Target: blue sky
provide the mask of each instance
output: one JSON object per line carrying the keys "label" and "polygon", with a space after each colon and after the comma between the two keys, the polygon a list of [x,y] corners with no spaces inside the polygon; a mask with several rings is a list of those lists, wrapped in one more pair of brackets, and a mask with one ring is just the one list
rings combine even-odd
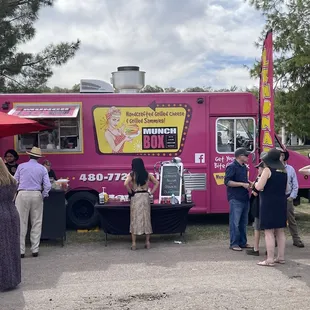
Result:
{"label": "blue sky", "polygon": [[46,8],[41,11],[36,25],[37,31],[36,37],[21,48],[25,51],[39,51],[49,44],[64,41],[73,41],[77,38],[81,39],[82,45],[76,57],[63,66],[54,70],[54,75],[49,82],[50,86],[70,87],[83,78],[91,78],[109,81],[111,74],[119,65],[139,65],[141,70],[146,71],[146,84],[182,88],[197,86],[209,86],[217,88],[229,87],[235,85],[244,88],[258,85],[258,81],[251,79],[243,64],[250,65],[260,57],[260,50],[255,47],[254,43],[258,38],[264,26],[264,20],[260,14],[242,0],[100,0],[57,0],[53,8]]}

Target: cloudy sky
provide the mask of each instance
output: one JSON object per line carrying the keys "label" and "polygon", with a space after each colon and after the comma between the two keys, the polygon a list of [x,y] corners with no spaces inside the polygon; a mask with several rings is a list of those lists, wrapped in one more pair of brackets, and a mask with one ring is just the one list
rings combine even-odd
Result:
{"label": "cloudy sky", "polygon": [[183,88],[196,86],[229,87],[233,85],[244,87],[258,85],[258,81],[249,78],[249,74],[243,65],[251,65],[255,59],[259,59],[261,51],[253,45],[263,28],[264,20],[260,14],[242,0],[58,0],[53,8],[42,9],[36,24],[37,32],[35,39],[28,43],[24,49],[35,52],[39,51],[47,45],[61,41],[73,41],[78,38],[83,42],[75,58],[69,61],[66,65],[56,69],[54,75],[49,82],[50,86],[70,87],[75,84],[82,78],[91,78],[109,81],[111,74],[120,65],[136,65],[146,72],[146,84]]}

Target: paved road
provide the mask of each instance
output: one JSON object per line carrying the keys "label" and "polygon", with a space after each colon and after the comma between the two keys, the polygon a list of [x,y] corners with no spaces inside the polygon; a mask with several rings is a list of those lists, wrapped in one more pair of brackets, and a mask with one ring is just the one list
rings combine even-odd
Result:
{"label": "paved road", "polygon": [[197,243],[179,244],[154,242],[151,250],[140,249],[134,252],[128,249],[128,244],[119,241],[109,244],[106,249],[101,243],[78,245],[68,245],[62,248],[57,245],[41,248],[41,256],[37,258],[27,257],[22,260],[23,282],[18,289],[0,294],[0,310],[13,310],[44,310],[56,309],[60,310],[109,309],[152,309],[156,310],[185,309],[293,309],[310,309],[310,238],[305,249],[294,248],[288,240],[287,264],[272,268],[256,266],[257,258],[248,256],[244,253],[233,252],[227,249],[227,244],[221,241],[211,243],[206,241]]}

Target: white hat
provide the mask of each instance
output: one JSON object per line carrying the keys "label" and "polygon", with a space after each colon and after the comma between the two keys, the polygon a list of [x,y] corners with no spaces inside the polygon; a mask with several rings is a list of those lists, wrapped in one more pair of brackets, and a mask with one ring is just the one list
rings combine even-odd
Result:
{"label": "white hat", "polygon": [[26,152],[27,154],[32,156],[40,158],[43,157],[42,153],[40,148],[34,147],[31,149],[31,151]]}

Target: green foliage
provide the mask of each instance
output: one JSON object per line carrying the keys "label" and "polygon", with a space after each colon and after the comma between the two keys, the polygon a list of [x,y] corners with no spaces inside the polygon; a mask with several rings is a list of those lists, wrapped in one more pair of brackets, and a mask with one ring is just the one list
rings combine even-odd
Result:
{"label": "green foliage", "polygon": [[293,133],[302,138],[310,135],[310,125],[308,111],[310,111],[310,88],[306,86],[300,88],[297,90],[283,91],[277,91],[275,95],[275,117],[276,129],[279,130],[281,126],[284,126],[288,132]]}
{"label": "green foliage", "polygon": [[75,84],[72,88],[63,88],[56,86],[52,88],[49,87],[45,87],[40,89],[40,92],[45,93],[79,93],[80,91],[79,84]]}
{"label": "green foliage", "polygon": [[[273,28],[274,50],[277,56],[274,61],[275,75],[276,80],[281,82],[282,87],[289,88],[297,88],[305,85],[310,84],[310,22],[310,0],[288,0],[284,1],[276,0],[248,0],[249,3],[254,6],[263,14],[266,19],[265,27],[259,40],[255,45],[262,46],[266,31]],[[251,75],[257,77],[260,71],[260,59],[251,70]]]}
{"label": "green foliage", "polygon": [[53,74],[52,68],[56,66],[60,66],[64,64],[75,55],[80,45],[80,41],[72,42],[62,42],[56,45],[51,44],[38,53],[25,53],[18,50],[18,47],[32,39],[35,35],[34,23],[38,18],[38,13],[41,8],[45,6],[52,6],[55,0],[0,0],[0,92],[39,92]]}
{"label": "green foliage", "polygon": [[[293,133],[301,137],[310,136],[310,124],[307,116],[310,106],[310,19],[310,0],[245,0],[262,13],[266,20],[266,23],[261,36],[256,44],[258,48],[261,47],[267,30],[273,29],[274,52],[275,98],[275,121],[277,129],[283,125],[289,133]],[[253,66],[250,70],[251,77],[258,77],[260,72],[260,59]]]}
{"label": "green foliage", "polygon": [[147,85],[139,92],[142,93],[155,93],[164,92],[164,89],[156,85],[155,86]]}
{"label": "green foliage", "polygon": [[190,92],[229,92],[244,91],[236,86],[233,86],[229,88],[218,89],[214,89],[211,87],[197,87],[199,86],[194,87],[190,87],[183,90],[177,89],[173,87],[163,88],[159,86],[155,85],[156,86],[147,85],[139,92],[142,93],[156,93],[160,92],[171,93]]}

